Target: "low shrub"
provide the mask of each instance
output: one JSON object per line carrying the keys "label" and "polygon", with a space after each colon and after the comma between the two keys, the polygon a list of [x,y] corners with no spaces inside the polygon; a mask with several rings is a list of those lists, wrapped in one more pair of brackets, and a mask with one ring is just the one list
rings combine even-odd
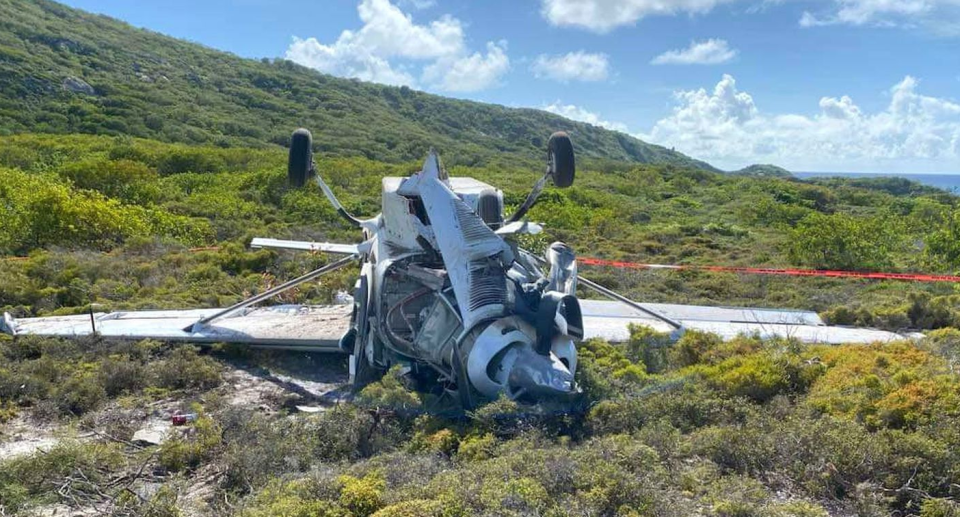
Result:
{"label": "low shrub", "polygon": [[[669,368],[668,359],[670,351],[674,344],[669,334],[658,332],[645,325],[630,325],[630,337],[626,344],[625,355],[638,366],[644,367],[647,373],[657,373]],[[642,381],[644,376],[639,377],[634,380]]]}
{"label": "low shrub", "polygon": [[174,472],[197,468],[206,459],[210,458],[222,442],[222,430],[210,417],[201,414],[192,425],[184,430],[188,431],[177,438],[166,441],[161,447],[158,457],[159,464],[169,471]]}
{"label": "low shrub", "polygon": [[161,388],[176,389],[208,389],[219,385],[221,381],[219,365],[211,358],[199,355],[197,348],[187,345],[176,346],[170,354],[153,365],[152,371],[156,378],[156,385]]}
{"label": "low shrub", "polygon": [[[324,479],[315,477],[308,477],[291,480],[284,478],[278,478],[273,480],[258,492],[251,505],[239,513],[244,517],[271,517],[275,516],[296,517],[351,517],[351,513],[336,502],[324,499]],[[331,485],[330,490],[334,489]]]}
{"label": "low shrub", "polygon": [[734,397],[746,397],[761,403],[771,399],[778,394],[795,393],[804,393],[817,377],[823,373],[823,366],[815,362],[806,361],[793,354],[768,350],[748,355],[733,356],[714,365],[697,365],[685,371],[702,377],[709,384],[718,390]]}
{"label": "low shrub", "polygon": [[646,366],[640,358],[648,352],[657,355],[653,347],[648,348],[647,344],[660,340],[659,335],[647,332],[647,327],[638,327],[633,330],[636,338],[630,340],[630,350],[635,356],[634,360],[628,358],[626,350],[621,346],[614,345],[598,339],[587,340],[578,346],[578,355],[577,382],[588,401],[597,401],[620,395],[640,388],[647,383],[649,377]]}
{"label": "low shrub", "polygon": [[824,374],[811,388],[807,401],[813,408],[826,413],[855,419],[873,429],[886,427],[915,429],[937,415],[956,415],[960,410],[960,380],[950,374],[946,361],[905,341],[895,343],[864,346],[844,346],[817,349],[817,353],[826,369]]}
{"label": "low shrub", "polygon": [[497,442],[495,437],[491,433],[486,433],[481,435],[474,435],[466,437],[460,441],[456,456],[458,460],[466,461],[468,462],[485,460],[493,457]]}
{"label": "low shrub", "polygon": [[107,393],[95,372],[85,372],[81,371],[73,375],[58,387],[54,400],[60,411],[65,414],[81,415],[98,407],[107,397]]}
{"label": "low shrub", "polygon": [[139,391],[147,384],[146,369],[139,361],[131,360],[127,355],[113,355],[104,360],[100,368],[100,381],[108,397],[114,397]]}
{"label": "low shrub", "polygon": [[441,501],[430,499],[413,499],[389,505],[383,508],[374,513],[372,517],[444,517],[452,514]]}
{"label": "low shrub", "polygon": [[366,386],[362,389],[357,398],[357,403],[364,407],[379,410],[385,409],[410,414],[417,412],[422,407],[421,397],[417,392],[407,388],[404,383],[403,370],[400,365],[395,365],[381,379]]}
{"label": "low shrub", "polygon": [[920,511],[920,517],[956,517],[960,516],[960,503],[946,498],[931,498],[923,501]]}
{"label": "low shrub", "polygon": [[686,331],[672,347],[670,352],[671,356],[671,364],[680,368],[697,364],[701,362],[706,362],[707,356],[722,345],[723,341],[720,337],[714,334],[697,331]]}
{"label": "low shrub", "polygon": [[370,516],[384,505],[384,491],[387,485],[379,473],[373,472],[361,478],[345,475],[338,478],[338,482],[341,486],[339,504],[353,515],[360,516]]}
{"label": "low shrub", "polygon": [[457,452],[460,445],[460,436],[454,431],[448,428],[444,428],[433,432],[419,430],[413,435],[407,448],[411,451],[416,452],[428,452],[450,456]]}

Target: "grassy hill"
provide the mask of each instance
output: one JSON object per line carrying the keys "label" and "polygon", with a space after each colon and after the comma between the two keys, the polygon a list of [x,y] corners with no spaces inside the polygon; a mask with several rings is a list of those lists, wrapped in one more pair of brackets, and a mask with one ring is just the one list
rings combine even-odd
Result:
{"label": "grassy hill", "polygon": [[501,106],[449,99],[404,88],[378,85],[324,75],[284,60],[250,60],[131,26],[107,17],[88,14],[47,0],[0,0],[0,134],[31,132],[121,134],[173,142],[258,146],[286,143],[292,130],[300,126],[313,129],[320,152],[359,156],[391,162],[421,158],[431,146],[450,156],[448,163],[483,164],[519,157],[528,160],[541,160],[545,139],[555,130],[566,130],[573,136],[583,157],[644,163],[668,163],[712,169],[708,164],[622,134],[532,109],[514,109]]}

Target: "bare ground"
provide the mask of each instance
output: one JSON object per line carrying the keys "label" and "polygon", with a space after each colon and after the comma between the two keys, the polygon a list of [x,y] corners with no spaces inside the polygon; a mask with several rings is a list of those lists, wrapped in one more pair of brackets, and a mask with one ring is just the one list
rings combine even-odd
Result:
{"label": "bare ground", "polygon": [[[218,401],[221,406],[244,407],[272,415],[282,410],[315,412],[322,411],[348,396],[346,358],[339,356],[298,353],[272,353],[239,359],[231,358],[223,361],[222,385],[201,395],[205,401]],[[77,421],[40,422],[26,412],[0,426],[0,461],[49,450],[63,440],[88,440],[111,441],[124,444],[133,454],[152,445],[133,440],[138,431],[150,431],[166,440],[180,430],[171,424],[171,417],[175,412],[189,410],[190,403],[197,400],[196,396],[185,395],[134,404],[119,398]],[[217,483],[222,474],[211,464],[175,483],[178,490],[178,505],[188,517],[207,514]],[[61,503],[32,508],[27,515],[52,516],[76,516],[97,515],[110,510],[110,504],[81,507]],[[161,486],[147,475],[137,480],[138,474],[128,488],[139,497],[146,500]]]}

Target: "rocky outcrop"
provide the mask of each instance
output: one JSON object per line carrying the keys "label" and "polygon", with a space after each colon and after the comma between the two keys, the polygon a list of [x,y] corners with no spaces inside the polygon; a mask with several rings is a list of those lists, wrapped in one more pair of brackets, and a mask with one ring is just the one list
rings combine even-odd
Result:
{"label": "rocky outcrop", "polygon": [[64,90],[76,93],[91,95],[96,95],[95,89],[92,86],[82,79],[74,76],[68,76],[63,81],[62,86]]}

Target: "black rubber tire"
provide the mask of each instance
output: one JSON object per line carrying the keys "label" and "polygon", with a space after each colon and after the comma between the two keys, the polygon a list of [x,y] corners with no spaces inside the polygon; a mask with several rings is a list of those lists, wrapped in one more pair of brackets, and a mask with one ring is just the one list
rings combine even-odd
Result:
{"label": "black rubber tire", "polygon": [[560,188],[567,188],[573,184],[575,176],[575,158],[573,146],[570,137],[564,132],[557,132],[550,136],[548,143],[548,157],[553,156],[553,183]]}
{"label": "black rubber tire", "polygon": [[309,130],[301,128],[296,130],[292,135],[288,163],[288,183],[294,187],[303,187],[313,175],[312,136]]}
{"label": "black rubber tire", "polygon": [[495,230],[500,228],[503,224],[504,220],[501,199],[498,193],[495,189],[485,189],[480,194],[478,200],[478,214],[487,226]]}

